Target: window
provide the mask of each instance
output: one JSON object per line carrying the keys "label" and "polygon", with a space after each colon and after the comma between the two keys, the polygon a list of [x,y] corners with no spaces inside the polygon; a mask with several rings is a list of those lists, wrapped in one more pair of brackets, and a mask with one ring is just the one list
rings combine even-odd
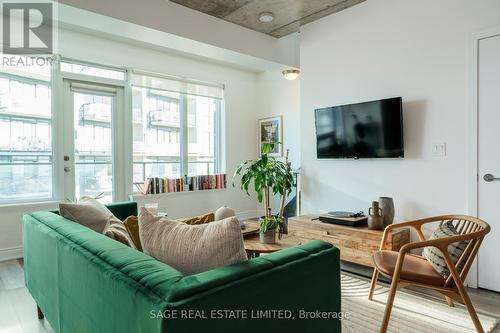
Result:
{"label": "window", "polygon": [[73,62],[65,61],[60,62],[60,68],[61,72],[65,72],[69,73],[86,75],[91,76],[122,81],[126,80],[126,72],[123,70],[106,68],[104,67],[86,64],[81,64]]}
{"label": "window", "polygon": [[216,155],[215,151],[216,143],[216,119],[219,113],[220,107],[220,99],[199,96],[187,95],[188,128],[187,132],[188,138],[188,176],[205,175],[214,174],[216,171]]}
{"label": "window", "polygon": [[181,174],[180,142],[179,138],[180,134],[180,94],[138,87],[133,87],[132,91],[133,101],[133,149],[134,183],[142,183],[148,177],[158,177],[179,178]]}
{"label": "window", "polygon": [[52,136],[51,107],[51,88],[50,65],[38,65],[22,66],[22,59],[13,66],[0,66],[0,201],[17,201],[37,199],[46,199],[52,197]]}
{"label": "window", "polygon": [[134,184],[142,184],[146,178],[153,177],[178,178],[185,176],[206,175],[222,172],[219,153],[220,137],[218,131],[221,114],[222,102],[222,87],[202,84],[195,82],[137,74],[133,74],[131,78],[132,86],[133,152],[134,174]]}
{"label": "window", "polygon": [[[77,198],[86,195],[103,195],[106,202],[111,201],[116,194],[118,198],[125,197],[128,191],[114,184],[122,184],[132,177],[134,184],[142,184],[149,177],[175,178],[223,173],[221,131],[221,120],[224,103],[223,86],[176,78],[162,77],[145,73],[129,73],[124,70],[83,63],[65,61],[54,64],[55,78],[51,77],[51,67],[48,61],[42,65],[17,61],[14,66],[0,65],[0,204],[53,199],[56,192],[59,200],[75,193]],[[123,138],[126,128],[118,121],[114,127],[114,116],[124,112],[131,114],[133,143],[132,152],[119,149],[115,152],[113,142],[114,138]],[[66,102],[62,112],[61,126],[53,128],[52,101],[52,80],[61,91],[57,91]],[[61,161],[60,168],[69,167],[53,189],[54,160]],[[124,104],[124,91],[128,87],[133,98],[130,104]],[[133,171],[132,176],[124,166],[132,153]],[[64,145],[53,150],[53,136]],[[125,110],[123,105],[130,105],[131,110]],[[66,158],[54,153],[71,155]]]}

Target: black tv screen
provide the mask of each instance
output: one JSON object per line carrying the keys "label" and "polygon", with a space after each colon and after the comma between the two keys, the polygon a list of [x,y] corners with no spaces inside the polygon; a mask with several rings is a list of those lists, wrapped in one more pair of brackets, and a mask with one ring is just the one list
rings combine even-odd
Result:
{"label": "black tv screen", "polygon": [[317,143],[317,157],[321,159],[342,158],[404,158],[403,130],[402,97],[374,101],[316,109],[315,116]]}

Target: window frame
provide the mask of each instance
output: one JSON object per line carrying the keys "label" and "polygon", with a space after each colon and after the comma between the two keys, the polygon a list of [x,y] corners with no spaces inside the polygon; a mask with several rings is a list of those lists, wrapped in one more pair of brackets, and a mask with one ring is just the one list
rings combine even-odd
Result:
{"label": "window frame", "polygon": [[[128,151],[131,147],[132,134],[131,133],[132,127],[128,128],[132,121],[132,113],[127,110],[132,110],[132,106],[127,104],[128,100],[128,71],[122,68],[65,58],[59,58],[52,62],[53,76],[53,122],[58,129],[53,135],[54,155],[54,189],[53,193],[55,201],[62,201],[66,199],[69,186],[65,179],[66,175],[64,169],[65,164],[64,157],[66,148],[64,127],[67,123],[67,107],[70,103],[69,99],[71,94],[67,94],[65,85],[71,82],[76,82],[92,90],[92,86],[101,86],[106,85],[117,89],[115,100],[116,104],[113,111],[113,118],[116,124],[112,126],[113,150],[113,174],[115,178],[113,189],[113,202],[128,200],[129,196],[128,187],[129,182],[128,175],[133,175],[133,171],[127,162]],[[126,80],[116,80],[97,76],[61,71],[60,62],[74,63],[83,66],[88,66],[124,72]],[[122,109],[122,114],[118,115],[119,109]],[[115,167],[120,164],[119,172]],[[119,137],[122,144],[117,144]]]}
{"label": "window frame", "polygon": [[[112,66],[108,66],[104,65],[67,58],[62,58],[54,62],[57,66],[57,69],[60,74],[66,78],[71,78],[72,76],[81,77],[92,78],[92,81],[97,80],[102,82],[103,80],[112,83],[118,83],[121,85],[126,82],[128,82],[129,72],[127,69]],[[92,67],[94,68],[123,73],[123,79],[107,78],[104,76],[91,75],[91,74],[76,73],[71,71],[65,71],[60,68],[63,63],[67,64],[76,65],[84,67]]]}

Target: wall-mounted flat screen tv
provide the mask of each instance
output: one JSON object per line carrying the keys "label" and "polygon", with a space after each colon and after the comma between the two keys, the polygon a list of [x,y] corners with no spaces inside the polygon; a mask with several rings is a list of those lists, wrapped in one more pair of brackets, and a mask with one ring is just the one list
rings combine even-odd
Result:
{"label": "wall-mounted flat screen tv", "polygon": [[349,158],[404,158],[402,97],[386,99],[360,103],[316,109],[315,114],[317,145],[317,158],[322,159]]}

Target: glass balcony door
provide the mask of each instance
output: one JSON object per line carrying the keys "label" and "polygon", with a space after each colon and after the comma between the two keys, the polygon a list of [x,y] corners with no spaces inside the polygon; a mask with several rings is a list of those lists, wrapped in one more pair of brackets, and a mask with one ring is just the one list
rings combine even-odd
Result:
{"label": "glass balcony door", "polygon": [[66,104],[64,116],[65,130],[65,151],[64,155],[65,191],[65,199],[76,200],[84,196],[96,197],[105,204],[116,200],[116,172],[115,125],[123,92],[121,88],[103,85],[83,84],[72,81],[64,81]]}

